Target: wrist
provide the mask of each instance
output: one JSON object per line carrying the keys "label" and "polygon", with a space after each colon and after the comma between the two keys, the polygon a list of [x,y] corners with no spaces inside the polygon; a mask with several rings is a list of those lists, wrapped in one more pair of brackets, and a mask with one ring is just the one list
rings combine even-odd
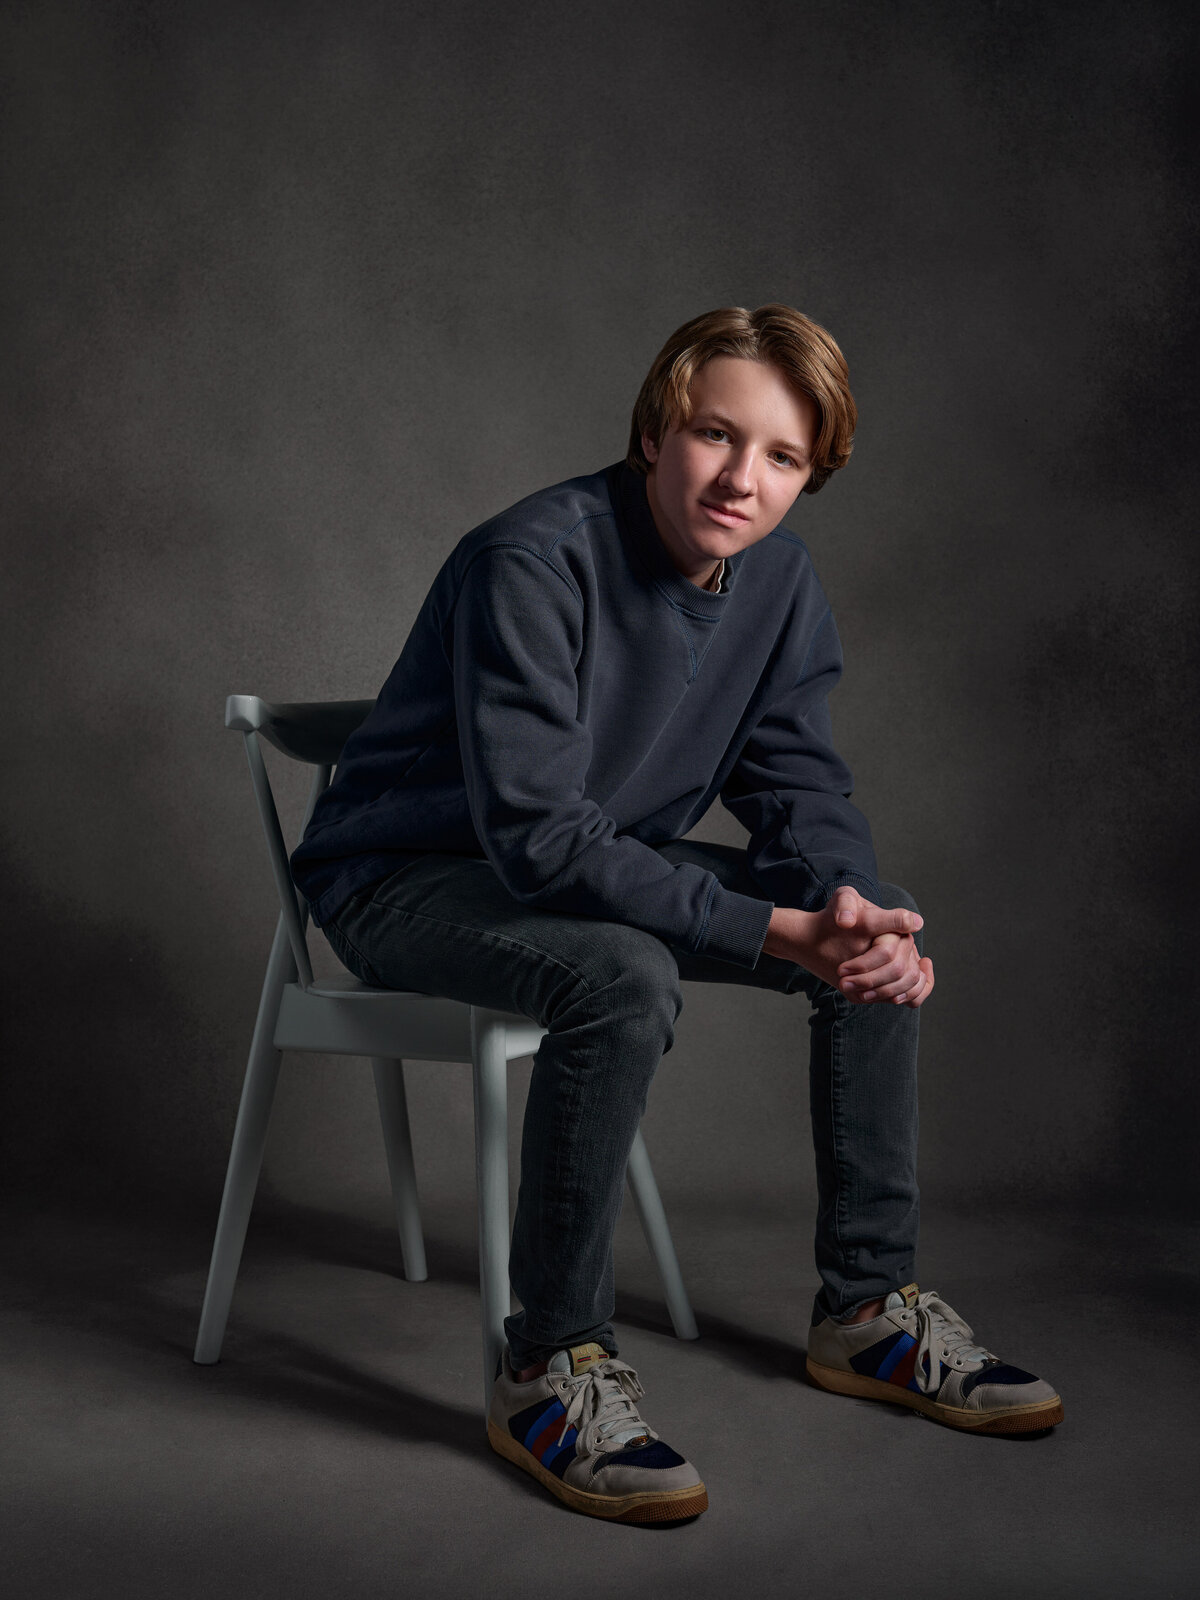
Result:
{"label": "wrist", "polygon": [[808,946],[812,941],[814,924],[818,921],[820,914],[777,905],[772,912],[763,945],[764,953],[794,960],[794,952],[797,946]]}

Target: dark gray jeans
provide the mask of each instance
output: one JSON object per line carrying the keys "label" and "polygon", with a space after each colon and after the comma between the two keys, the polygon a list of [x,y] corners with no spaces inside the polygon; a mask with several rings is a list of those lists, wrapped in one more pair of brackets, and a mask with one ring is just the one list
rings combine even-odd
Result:
{"label": "dark gray jeans", "polygon": [[[919,1011],[885,1004],[858,1006],[798,965],[763,954],[753,970],[684,951],[629,925],[538,910],[513,899],[486,860],[430,853],[351,899],[324,933],[350,972],[371,985],[423,992],[526,1015],[548,1029],[536,1054],[524,1120],[520,1188],[510,1256],[510,1284],[523,1309],[505,1323],[509,1346],[517,1367],[546,1359],[554,1350],[593,1339],[615,1354],[612,1246],[629,1152],[659,1060],[670,1047],[682,1005],[680,979],[746,984],[810,998],[810,1091],[818,1189],[816,1260],[822,1283],[817,1309],[837,1316],[912,1279],[918,1226],[916,1065]],[[680,840],[658,848],[665,860],[697,862],[737,892],[762,897],[739,848]],[[906,891],[884,884],[882,905],[916,907]]]}

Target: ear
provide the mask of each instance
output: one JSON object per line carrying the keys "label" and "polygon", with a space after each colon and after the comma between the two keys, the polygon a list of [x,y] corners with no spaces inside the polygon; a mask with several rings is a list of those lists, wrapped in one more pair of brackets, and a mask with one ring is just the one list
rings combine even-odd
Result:
{"label": "ear", "polygon": [[642,432],[641,441],[643,452],[648,462],[653,465],[657,462],[659,452],[657,444],[648,433]]}

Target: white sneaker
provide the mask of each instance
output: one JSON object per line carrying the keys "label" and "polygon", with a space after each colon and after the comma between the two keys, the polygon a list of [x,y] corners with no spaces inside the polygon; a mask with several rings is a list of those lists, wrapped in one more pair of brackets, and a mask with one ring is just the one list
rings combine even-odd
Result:
{"label": "white sneaker", "polygon": [[985,1434],[1011,1434],[1045,1430],[1063,1421],[1062,1401],[1050,1384],[1023,1370],[1004,1363],[988,1349],[974,1342],[973,1330],[933,1291],[921,1293],[915,1283],[888,1295],[882,1314],[861,1323],[844,1323],[828,1317],[810,1330],[806,1372],[817,1386],[833,1392],[900,1403],[949,1426]]}

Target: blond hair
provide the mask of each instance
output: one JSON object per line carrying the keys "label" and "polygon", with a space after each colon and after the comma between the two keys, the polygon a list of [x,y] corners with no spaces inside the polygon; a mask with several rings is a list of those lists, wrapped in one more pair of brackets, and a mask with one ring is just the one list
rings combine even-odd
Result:
{"label": "blond hair", "polygon": [[765,363],[778,369],[795,390],[814,401],[819,420],[811,473],[803,492],[817,493],[831,474],[848,462],[858,413],[849,386],[847,364],[836,342],[826,330],[795,309],[781,304],[767,304],[752,312],[740,307],[723,307],[690,320],[673,333],[655,359],[635,401],[627,460],[630,467],[644,474],[650,469],[641,440],[646,434],[658,445],[668,428],[684,425],[691,416],[690,388],[697,371],[716,356],[731,356]]}

